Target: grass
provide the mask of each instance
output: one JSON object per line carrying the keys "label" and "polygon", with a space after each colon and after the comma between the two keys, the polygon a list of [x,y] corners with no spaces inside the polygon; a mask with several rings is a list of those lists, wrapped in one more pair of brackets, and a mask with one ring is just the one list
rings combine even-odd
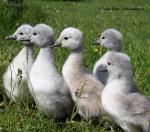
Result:
{"label": "grass", "polygon": [[[9,42],[5,41],[5,36],[13,33],[18,26],[24,23],[28,23],[32,25],[39,23],[46,23],[54,28],[56,39],[62,30],[66,27],[71,26],[79,28],[85,34],[84,43],[85,48],[84,55],[85,65],[90,72],[94,64],[98,59],[106,50],[98,47],[98,52],[94,51],[96,47],[91,46],[90,42],[94,40],[98,37],[101,32],[110,27],[115,28],[122,32],[123,38],[123,51],[128,54],[129,54],[132,60],[133,74],[134,79],[137,85],[143,94],[150,97],[150,38],[149,40],[150,32],[150,28],[149,24],[150,18],[150,5],[149,0],[126,0],[125,2],[118,0],[86,0],[79,2],[64,1],[50,0],[25,0],[22,7],[11,7],[7,5],[1,0],[0,7],[0,75],[0,93],[3,94],[3,86],[2,77],[10,61],[19,51],[23,47],[19,44],[14,42]],[[11,106],[6,104],[4,106],[0,106],[0,131],[33,131],[68,132],[75,131],[79,132],[112,131],[121,131],[121,129],[115,124],[112,121],[106,120],[101,121],[97,126],[93,126],[87,122],[82,120],[72,124],[61,123],[42,117],[40,113],[35,110],[31,110],[27,108],[21,108],[16,104]],[[61,71],[62,66],[68,54],[67,50],[58,48],[55,53],[56,61],[56,65],[59,71]],[[133,8],[138,8],[138,10],[133,10]],[[37,48],[35,54],[37,54],[38,50]],[[2,102],[2,96],[0,99]]]}

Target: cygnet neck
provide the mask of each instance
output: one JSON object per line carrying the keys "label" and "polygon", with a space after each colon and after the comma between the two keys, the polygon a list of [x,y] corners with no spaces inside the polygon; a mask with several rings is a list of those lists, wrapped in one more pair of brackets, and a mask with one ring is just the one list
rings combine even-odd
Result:
{"label": "cygnet neck", "polygon": [[32,56],[33,50],[34,45],[32,44],[28,44],[30,45],[25,45],[24,48],[26,48],[27,54]]}
{"label": "cygnet neck", "polygon": [[111,46],[105,46],[104,44],[104,47],[108,49],[110,51],[120,52],[121,50],[121,40],[117,40],[119,41],[111,42],[109,45]]}
{"label": "cygnet neck", "polygon": [[31,66],[33,62],[33,45],[31,46],[32,45],[28,46],[30,45],[24,45],[24,46],[21,50],[16,57],[16,58],[20,59],[18,60],[22,62],[19,63],[23,64],[23,67],[28,68],[26,69],[27,71],[30,70]]}
{"label": "cygnet neck", "polygon": [[74,67],[78,66],[76,67],[79,67],[73,70],[79,70],[81,72],[85,71],[84,70],[83,66],[84,68],[83,63],[83,47],[78,48],[73,50],[72,49],[69,56],[68,59],[72,60],[72,66]]}
{"label": "cygnet neck", "polygon": [[46,64],[48,65],[44,67],[50,66],[49,67],[49,70],[50,68],[53,72],[56,71],[54,59],[54,55],[52,47],[51,49],[50,46],[47,45],[42,47],[41,46],[40,51],[38,57],[40,59],[42,59],[40,60],[44,63],[42,64]]}
{"label": "cygnet neck", "polygon": [[73,50],[71,50],[70,54],[66,62],[67,66],[68,66],[70,71],[69,70],[70,74],[72,74],[74,76],[78,76],[79,78],[83,78],[83,77],[85,73],[85,71],[83,63],[83,47],[80,47],[80,48]]}
{"label": "cygnet neck", "polygon": [[109,78],[106,85],[109,85],[109,90],[112,90],[112,87],[114,90],[114,88],[116,89],[115,92],[112,93],[119,94],[127,94],[133,92],[137,92],[137,90],[134,84],[134,82],[132,78],[132,75],[127,73],[126,75],[123,75],[119,77],[119,76],[115,78],[112,77],[114,76],[109,77]]}
{"label": "cygnet neck", "polygon": [[85,70],[83,64],[83,48],[79,48],[81,49],[71,50],[70,54],[67,59],[63,67],[62,71],[63,77],[64,75],[65,80],[67,83],[72,92],[74,93],[74,90],[80,88],[82,83],[84,82],[86,77]]}
{"label": "cygnet neck", "polygon": [[72,48],[71,53],[82,53],[83,51],[83,46],[79,47],[75,49],[73,49]]}
{"label": "cygnet neck", "polygon": [[120,52],[121,51],[121,47],[112,47],[114,48],[110,48],[107,50],[111,51]]}
{"label": "cygnet neck", "polygon": [[132,78],[132,71],[127,71],[122,74],[124,75],[118,74],[113,74],[109,73],[109,77],[107,83],[111,82],[115,80],[120,80],[130,83],[131,85],[133,81]]}
{"label": "cygnet neck", "polygon": [[25,45],[21,51],[20,54],[24,54],[26,58],[27,62],[27,65],[30,60],[31,58],[32,60],[33,52],[33,45]]}

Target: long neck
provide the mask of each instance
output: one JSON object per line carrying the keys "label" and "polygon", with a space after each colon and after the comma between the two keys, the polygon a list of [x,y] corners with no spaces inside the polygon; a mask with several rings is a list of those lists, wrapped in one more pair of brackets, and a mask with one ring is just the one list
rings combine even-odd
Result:
{"label": "long neck", "polygon": [[121,41],[118,41],[113,43],[114,46],[113,46],[107,50],[118,52],[121,52]]}
{"label": "long neck", "polygon": [[82,50],[84,49],[79,49],[75,50],[71,51],[71,52],[67,60],[69,66],[72,70],[73,71],[71,72],[76,74],[77,73],[82,76],[85,72],[83,62],[83,51]]}
{"label": "long neck", "polygon": [[[136,92],[137,91],[134,85],[132,78],[132,76],[130,76],[128,72],[126,75],[119,76],[113,77],[116,75],[109,74],[109,78],[105,87],[103,91],[103,94],[108,97],[111,101],[112,98],[116,98],[120,97],[118,98],[122,97],[119,95],[124,95],[128,94],[132,92]],[[128,74],[128,76],[126,76],[127,74]]]}
{"label": "long neck", "polygon": [[80,87],[82,82],[84,81],[86,73],[85,75],[85,72],[83,64],[83,53],[82,49],[80,49],[78,50],[71,51],[71,52],[63,67],[62,72],[66,82],[67,82],[68,86],[72,89],[75,89]]}
{"label": "long neck", "polygon": [[29,61],[33,61],[33,46],[30,45],[29,47],[28,45],[24,47],[26,53],[26,57],[27,63],[27,65]]}
{"label": "long neck", "polygon": [[107,83],[108,84],[114,81],[115,80],[122,81],[128,84],[133,85],[132,72],[133,71],[128,71],[127,73],[127,71],[122,74],[124,75],[114,74],[109,73],[109,77]]}
{"label": "long neck", "polygon": [[38,60],[43,68],[44,69],[48,69],[52,71],[53,73],[57,71],[56,70],[54,62],[54,58],[53,49],[52,49],[48,46],[46,46],[41,48],[39,53],[37,57],[37,62]]}
{"label": "long neck", "polygon": [[24,46],[19,53],[15,58],[13,61],[15,61],[15,64],[18,64],[18,61],[20,66],[19,67],[21,66],[22,68],[27,69],[25,70],[29,72],[32,66],[33,62],[33,46]]}
{"label": "long neck", "polygon": [[121,50],[121,48],[119,47],[114,47],[110,49],[108,49],[109,51],[120,52]]}

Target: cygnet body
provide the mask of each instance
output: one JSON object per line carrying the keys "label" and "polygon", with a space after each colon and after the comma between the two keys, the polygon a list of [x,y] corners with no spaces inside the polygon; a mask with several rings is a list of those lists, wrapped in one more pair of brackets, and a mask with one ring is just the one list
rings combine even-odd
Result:
{"label": "cygnet body", "polygon": [[107,58],[111,52],[120,52],[121,50],[121,46],[122,36],[120,32],[114,29],[108,29],[104,31],[101,35],[99,39],[94,42],[94,44],[99,44],[103,47],[107,48],[108,50],[95,64],[93,69],[93,73],[96,78],[101,81],[104,85],[106,84],[108,77],[108,73],[106,69],[105,71],[102,69],[105,69],[106,65]]}
{"label": "cygnet body", "polygon": [[132,71],[130,61],[130,57],[125,54],[115,52],[117,53],[113,53],[108,57],[107,64],[108,73],[109,73],[108,81],[102,93],[102,104],[104,108],[104,109],[115,121],[117,123],[127,132],[150,132],[150,100],[144,96],[137,92],[133,92],[134,90],[134,84],[132,78]]}
{"label": "cygnet body", "polygon": [[69,87],[74,101],[77,105],[77,110],[80,115],[86,119],[90,119],[90,120],[94,121],[100,118],[103,110],[101,106],[101,91],[102,93],[103,86],[93,75],[86,73],[86,72],[83,65],[83,44],[82,46],[83,40],[83,35],[81,31],[75,28],[70,27],[65,29],[61,32],[61,33],[54,46],[61,45],[63,46],[61,47],[67,48],[71,50],[70,54],[65,63],[63,67],[62,72],[64,78]]}
{"label": "cygnet body", "polygon": [[30,25],[26,24],[21,26],[20,26],[13,35],[11,35],[6,39],[12,39],[21,42],[24,46],[17,56],[14,58],[8,67],[3,77],[4,81],[4,89],[11,102],[18,102],[16,101],[23,102],[32,103],[33,100],[29,94],[28,85],[28,79],[29,73],[33,63],[33,57],[32,59],[33,50],[33,46],[30,41],[28,41],[29,36],[31,32],[32,28]]}
{"label": "cygnet body", "polygon": [[53,49],[50,48],[50,45],[54,43],[54,33],[52,28],[45,24],[37,24],[32,31],[31,38],[31,42],[40,47],[40,50],[38,55],[32,67],[30,74],[30,79],[29,83],[30,91],[34,99],[39,110],[40,111],[45,114],[45,115],[54,117],[56,119],[60,119],[65,118],[70,114],[72,110],[73,102],[71,96],[71,94],[68,87],[61,76],[57,73],[54,62],[54,58]]}

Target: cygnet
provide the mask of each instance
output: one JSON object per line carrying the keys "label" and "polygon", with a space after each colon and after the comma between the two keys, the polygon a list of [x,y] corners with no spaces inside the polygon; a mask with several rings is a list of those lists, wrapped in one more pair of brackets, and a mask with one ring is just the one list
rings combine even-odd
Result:
{"label": "cygnet", "polygon": [[71,114],[73,106],[73,102],[70,91],[64,80],[57,72],[55,65],[53,49],[49,47],[54,43],[54,32],[52,28],[45,24],[37,24],[33,29],[31,35],[31,42],[40,47],[40,50],[38,55],[32,67],[29,78],[30,78],[29,84],[30,92],[34,98],[35,101],[38,109],[41,112],[46,116],[48,116],[52,117],[56,119],[64,119],[68,117]]}
{"label": "cygnet", "polygon": [[88,119],[94,122],[95,121],[102,117],[103,111],[103,109],[101,103],[101,95],[103,87],[103,84],[95,78],[92,74],[88,74],[85,69],[83,65],[83,36],[82,32],[78,29],[71,27],[67,27],[69,28],[64,29],[61,33],[55,44],[51,47],[55,47],[60,45],[64,48],[66,48],[70,50],[70,54],[67,59],[63,67],[62,72],[64,78],[70,89],[72,96],[73,99],[77,106],[77,111],[84,119]]}
{"label": "cygnet", "polygon": [[109,116],[113,118],[116,123],[118,123],[123,130],[127,132],[150,132],[150,100],[146,97],[137,92],[133,92],[134,88],[134,84],[133,82],[131,65],[130,58],[129,56],[123,53],[119,53],[115,52],[117,53],[111,53],[108,58],[107,61],[107,66],[109,77],[108,76],[108,81],[102,93],[102,104],[104,108],[104,109],[108,114]]}
{"label": "cygnet", "polygon": [[107,60],[107,56],[112,52],[120,52],[121,50],[121,46],[122,36],[120,32],[114,29],[108,29],[106,30],[101,34],[99,39],[94,42],[93,44],[98,44],[99,46],[99,44],[103,47],[107,48],[108,50],[95,64],[93,69],[93,73],[96,78],[101,81],[105,86],[106,83],[108,78],[108,74],[107,70],[102,70],[105,69],[106,62]]}
{"label": "cygnet", "polygon": [[11,102],[22,102],[32,103],[33,100],[29,94],[28,85],[28,79],[29,73],[31,69],[33,62],[33,56],[32,58],[33,51],[33,47],[32,43],[28,39],[32,29],[32,26],[28,25],[29,24],[24,24],[19,27],[14,34],[7,37],[7,39],[15,40],[19,42],[24,45],[24,46],[20,52],[18,54],[12,61],[9,65],[3,77],[4,85],[4,89]]}

